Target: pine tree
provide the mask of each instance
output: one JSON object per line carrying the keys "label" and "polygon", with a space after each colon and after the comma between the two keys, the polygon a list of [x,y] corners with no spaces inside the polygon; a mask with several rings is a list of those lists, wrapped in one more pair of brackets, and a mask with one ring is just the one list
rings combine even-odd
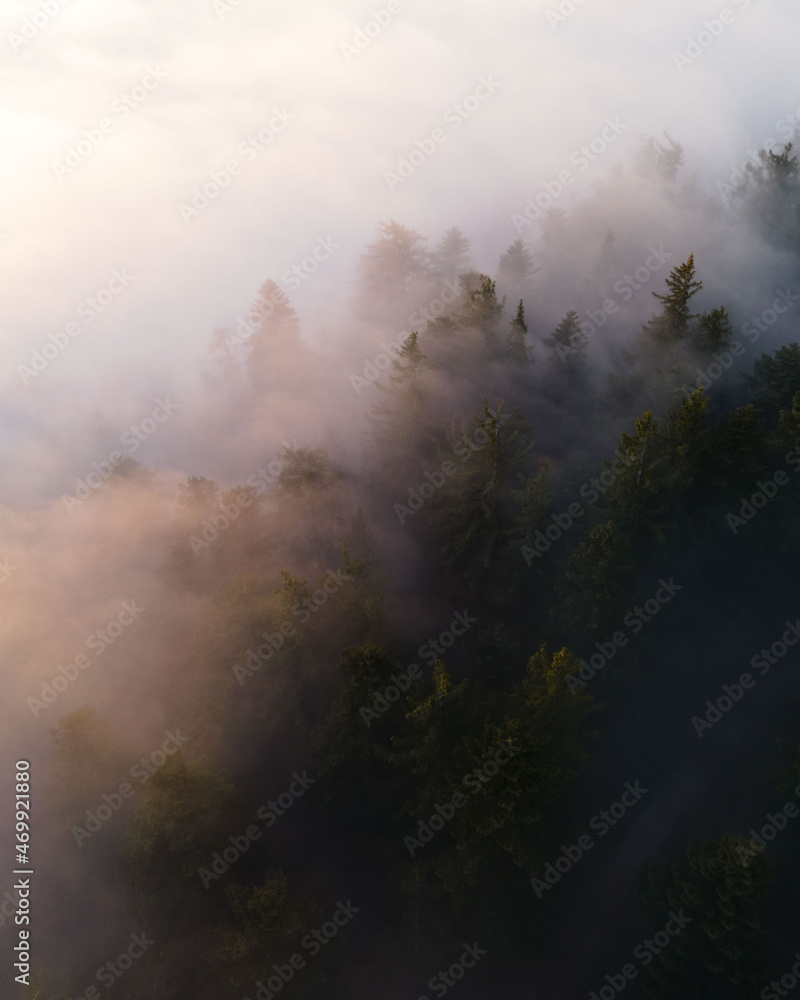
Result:
{"label": "pine tree", "polygon": [[219,387],[229,384],[239,384],[241,370],[237,354],[236,345],[226,329],[215,329],[206,352],[208,366],[202,374],[205,381],[214,386]]}
{"label": "pine tree", "polygon": [[273,280],[264,281],[259,291],[259,295],[251,308],[250,315],[260,316],[260,321],[247,341],[249,350],[247,364],[252,384],[257,391],[285,387],[287,381],[295,375],[302,362],[308,360],[308,355],[300,339],[300,325],[297,315],[287,296]]}
{"label": "pine tree", "polygon": [[625,611],[626,604],[631,598],[635,578],[631,547],[627,537],[611,519],[592,529],[576,546],[570,554],[565,575],[566,581],[564,607],[565,621],[573,631],[589,632],[600,629],[608,623],[621,618]]}
{"label": "pine tree", "polygon": [[452,226],[444,235],[431,255],[433,269],[438,279],[454,281],[462,274],[469,272],[472,267],[470,242],[458,227]]}
{"label": "pine tree", "polygon": [[695,348],[700,352],[711,353],[726,347],[730,346],[733,328],[725,306],[713,308],[710,312],[703,312],[699,317],[692,336]]}
{"label": "pine tree", "polygon": [[795,393],[800,390],[800,344],[793,342],[780,347],[771,355],[764,353],[753,362],[753,374],[743,376],[743,381],[753,397],[753,402],[764,414],[771,424],[777,419],[781,410],[790,408]]}
{"label": "pine tree", "polygon": [[793,395],[791,410],[781,410],[779,415],[778,432],[782,439],[790,446],[796,448],[800,447],[800,390]]}
{"label": "pine tree", "polygon": [[668,145],[664,144],[653,136],[643,136],[639,155],[639,170],[646,178],[655,179],[672,184],[676,179],[678,170],[684,163],[683,146],[664,132]]}
{"label": "pine tree", "polygon": [[562,367],[565,373],[573,376],[585,370],[586,335],[581,331],[578,313],[574,310],[569,310],[551,336],[543,339],[543,343],[552,350],[550,361],[554,366],[557,362]]}
{"label": "pine tree", "polygon": [[[483,414],[473,417],[474,429],[470,435],[465,428],[452,434],[447,457],[457,456],[455,473],[446,480],[426,505],[425,512],[436,537],[440,538],[445,566],[472,589],[490,570],[490,564],[506,552],[512,538],[518,534],[518,504],[516,498],[519,482],[531,467],[533,447],[524,417],[518,409],[505,415],[502,402],[493,413],[484,401]],[[492,570],[497,573],[501,567],[495,565]]]}
{"label": "pine tree", "polygon": [[797,248],[800,244],[800,164],[796,155],[792,155],[793,143],[786,143],[780,153],[759,149],[757,163],[748,162],[744,169],[745,183],[737,189],[736,193],[748,219],[757,226],[766,239],[779,246]]}
{"label": "pine tree", "polygon": [[241,826],[247,814],[244,801],[230,784],[218,773],[188,764],[181,750],[176,750],[148,780],[136,798],[136,812],[127,830],[127,839],[122,853],[125,879],[137,892],[152,926],[165,932],[174,921],[177,908],[187,906],[192,896],[202,898],[205,891],[197,872],[210,864],[214,852],[225,842],[231,830]]}
{"label": "pine tree", "polygon": [[650,293],[663,305],[663,311],[659,316],[654,315],[644,328],[644,332],[657,344],[667,344],[686,338],[690,333],[690,322],[698,318],[698,314],[691,313],[689,301],[703,286],[702,281],[695,281],[695,268],[694,255],[690,254],[686,261],[672,269],[670,276],[664,280],[669,290],[668,294]]}
{"label": "pine tree", "polygon": [[528,366],[532,361],[532,349],[526,345],[527,326],[525,322],[525,317],[523,301],[520,300],[516,316],[512,321],[511,326],[506,338],[506,355],[511,363],[520,366]]}
{"label": "pine tree", "polygon": [[720,841],[707,840],[689,848],[679,862],[646,867],[639,879],[638,894],[658,928],[662,929],[669,913],[673,912],[688,918],[686,924],[654,958],[645,975],[644,986],[646,994],[654,1000],[666,1000],[678,996],[693,1000],[749,1000],[756,995],[766,979],[765,928],[759,911],[770,884],[770,864],[764,851],[744,836],[725,834]]}
{"label": "pine tree", "polygon": [[426,397],[424,377],[426,356],[420,348],[418,331],[413,331],[403,342],[397,356],[393,358],[388,373],[388,383],[377,382],[378,389],[385,394],[386,399],[371,405],[369,416],[374,443],[384,449],[386,445],[413,442],[415,430],[420,424],[425,411]]}
{"label": "pine tree", "polygon": [[232,918],[222,929],[224,943],[219,956],[234,967],[228,974],[230,987],[244,986],[246,982],[269,976],[271,963],[281,960],[297,940],[321,919],[321,909],[309,894],[295,896],[289,891],[287,878],[282,869],[268,871],[258,884],[246,885],[234,883],[226,885],[225,894],[231,910]]}
{"label": "pine tree", "polygon": [[358,259],[358,298],[361,310],[364,315],[378,318],[384,316],[388,307],[397,302],[405,302],[419,294],[420,290],[426,287],[434,273],[430,252],[425,247],[426,238],[415,230],[393,220],[378,225],[378,235]]}
{"label": "pine tree", "polygon": [[477,328],[481,331],[487,348],[491,348],[496,339],[499,322],[506,300],[504,295],[502,300],[498,301],[495,281],[485,275],[480,275],[480,285],[468,292],[464,310],[460,317],[460,321],[464,326]]}
{"label": "pine tree", "polygon": [[533,254],[523,239],[517,239],[512,243],[501,257],[499,262],[498,281],[502,287],[515,290],[525,285],[528,280],[537,270]]}

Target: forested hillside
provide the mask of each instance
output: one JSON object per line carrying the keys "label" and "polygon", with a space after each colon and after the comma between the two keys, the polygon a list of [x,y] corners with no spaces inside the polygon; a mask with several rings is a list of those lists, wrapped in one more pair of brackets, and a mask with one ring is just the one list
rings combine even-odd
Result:
{"label": "forested hillside", "polygon": [[[796,948],[800,765],[796,642],[800,632],[800,173],[792,145],[764,152],[725,199],[702,196],[679,142],[645,137],[637,160],[568,208],[530,208],[496,223],[510,243],[492,268],[478,268],[484,233],[424,234],[394,218],[379,224],[337,306],[349,317],[335,349],[306,339],[289,295],[267,275],[242,328],[197,333],[205,386],[196,429],[239,470],[223,481],[214,462],[181,469],[182,482],[129,457],[86,504],[103,524],[131,525],[142,510],[152,526],[140,563],[158,554],[139,617],[107,656],[133,651],[125,672],[103,667],[115,697],[66,711],[41,688],[30,694],[53,738],[50,782],[39,852],[47,862],[47,953],[24,997],[147,1000],[431,998],[634,996],[751,1000],[792,967]],[[138,737],[123,722],[128,702],[146,706]],[[75,899],[91,915],[91,932],[71,916]],[[118,951],[130,957],[103,972],[97,961]],[[315,412],[317,433],[291,415]]]}

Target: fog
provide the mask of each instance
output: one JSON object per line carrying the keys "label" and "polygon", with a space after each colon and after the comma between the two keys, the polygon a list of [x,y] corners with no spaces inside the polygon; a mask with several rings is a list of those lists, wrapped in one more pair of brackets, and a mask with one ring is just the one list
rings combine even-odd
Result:
{"label": "fog", "polygon": [[[724,305],[743,353],[710,391],[714,421],[751,398],[741,380],[758,356],[796,340],[799,245],[786,214],[783,238],[738,191],[737,173],[765,147],[779,153],[800,131],[799,11],[771,0],[631,5],[614,0],[519,3],[262,4],[254,0],[162,3],[10,0],[0,15],[0,129],[1,372],[0,507],[0,666],[3,694],[0,893],[12,887],[13,762],[32,764],[33,967],[47,974],[41,997],[75,1000],[139,927],[142,909],[121,871],[126,819],[116,815],[83,846],[69,828],[177,729],[187,734],[186,761],[231,781],[229,832],[314,760],[306,730],[323,723],[337,691],[339,656],[345,647],[375,641],[405,666],[465,605],[487,600],[486,629],[502,620],[497,576],[482,590],[465,576],[445,587],[419,517],[406,526],[395,510],[483,406],[520,406],[535,457],[550,466],[549,510],[565,510],[581,482],[598,472],[645,406],[605,399],[609,372],[617,374],[672,271],[693,255],[702,289],[692,304],[698,314]],[[354,921],[346,975],[330,996],[395,998],[425,990],[418,966],[420,944],[385,905],[389,890],[342,847],[327,857],[324,823],[311,792],[277,833],[268,861],[316,897],[323,915],[361,890],[375,916]],[[664,794],[610,869],[628,872],[681,834],[684,812],[666,829],[662,817],[686,809],[711,779],[711,764],[694,759],[694,745],[667,761],[636,724],[638,761],[663,779]],[[336,589],[299,638],[295,666],[236,683],[233,665],[291,614],[300,593],[281,571],[321,588],[325,573],[344,570],[348,554],[368,565],[367,575]],[[553,935],[553,959],[493,964],[481,987],[523,997],[529,981],[559,997],[585,987],[602,946],[623,954],[592,922],[580,963],[567,973],[572,917]],[[416,330],[429,363],[419,425],[378,440],[368,414],[392,386],[380,357]],[[480,351],[493,321],[475,313],[455,350],[436,318],[472,315],[475,273],[496,279],[502,340],[522,298],[534,365],[523,374]],[[706,619],[665,625],[649,649],[659,663],[689,655],[684,627],[725,678],[718,638],[728,608],[697,583],[705,570],[724,579],[709,551],[699,551],[690,575]],[[112,984],[118,997],[181,998],[211,937],[159,943],[150,979]],[[60,774],[52,730],[85,705],[108,723],[85,785]],[[514,656],[519,667],[544,643],[590,648],[588,624],[567,628],[517,604],[505,625],[526,648]],[[584,388],[569,397],[546,339],[572,308],[588,326]],[[606,748],[556,818],[556,830],[636,774]],[[426,266],[385,255],[380,234],[396,223],[420,236]],[[795,612],[778,568],[760,596],[754,618],[779,621]],[[477,676],[486,650],[470,637],[446,659],[454,679]],[[616,689],[609,716],[624,734],[635,697],[650,698],[635,686]],[[12,920],[0,924],[6,995],[34,1000],[11,976]],[[517,239],[533,254],[532,273],[515,277],[499,261]],[[454,226],[470,241],[461,267],[450,270],[440,243]],[[673,179],[648,149],[648,137],[684,155]],[[292,485],[308,448],[327,452],[310,462],[317,496]],[[222,530],[197,537],[220,503],[237,510]],[[575,900],[608,899],[603,876],[587,877]],[[712,360],[685,349],[690,389]],[[656,385],[647,402],[660,419],[675,399]],[[717,822],[698,821],[704,836],[727,830],[722,803]],[[538,575],[518,585],[533,594],[555,583]],[[622,888],[610,907],[623,931]],[[463,996],[481,996],[477,979],[459,986]]]}

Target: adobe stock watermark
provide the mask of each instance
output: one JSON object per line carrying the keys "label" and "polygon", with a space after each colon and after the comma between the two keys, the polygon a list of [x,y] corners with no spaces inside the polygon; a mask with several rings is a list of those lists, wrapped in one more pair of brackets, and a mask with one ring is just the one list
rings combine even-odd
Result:
{"label": "adobe stock watermark", "polygon": [[[59,695],[85,671],[92,663],[85,653],[78,653],[73,662],[56,668],[57,672],[49,682],[42,682],[39,698],[28,697],[27,702],[35,719],[42,710],[53,704]],[[99,657],[118,639],[125,629],[131,626],[146,609],[138,605],[135,599],[121,603],[121,610],[116,617],[107,623],[104,627],[90,634],[86,640],[86,646],[94,651],[95,657]]]}
{"label": "adobe stock watermark", "polygon": [[25,387],[32,379],[36,378],[46,370],[51,362],[63,352],[80,333],[108,308],[137,276],[128,273],[127,268],[113,271],[106,285],[93,295],[79,302],[75,309],[75,313],[83,322],[83,329],[74,321],[67,322],[61,330],[51,333],[43,346],[32,353],[30,366],[19,364],[16,369]]}
{"label": "adobe stock watermark", "polygon": [[75,495],[63,494],[61,499],[70,514],[105,484],[117,468],[125,459],[138,450],[141,444],[154,434],[160,425],[167,421],[171,415],[180,408],[179,404],[173,403],[168,396],[166,400],[156,399],[156,405],[150,415],[141,420],[139,424],[134,424],[120,436],[120,442],[127,450],[127,455],[121,450],[112,450],[106,459],[99,462],[92,462],[92,472],[88,473],[84,479],[76,478]]}
{"label": "adobe stock watermark", "polygon": [[[248,649],[244,665],[236,664],[231,668],[241,687],[247,679],[263,667],[284,644],[285,639],[297,636],[297,629],[292,619],[287,618],[276,629],[274,633],[263,632],[262,636],[266,641],[255,649]],[[292,613],[303,624],[307,623],[327,602],[330,596],[338,592],[346,581],[352,581],[352,577],[345,574],[341,570],[335,571],[328,569],[325,582],[308,597],[296,603],[292,609]]]}
{"label": "adobe stock watermark", "polygon": [[339,48],[348,64],[351,62],[352,58],[363,52],[372,42],[392,21],[403,9],[402,1],[398,0],[389,0],[385,7],[370,11],[371,18],[361,26],[356,28],[351,42],[341,42]]}
{"label": "adobe stock watermark", "polygon": [[267,124],[256,133],[247,137],[244,141],[240,143],[237,150],[240,156],[244,158],[244,164],[237,159],[227,161],[225,169],[210,172],[210,179],[192,189],[191,203],[180,202],[178,206],[182,220],[187,224],[209,207],[230,184],[232,179],[240,174],[243,166],[252,162],[260,151],[270,146],[278,134],[283,132],[296,116],[283,109],[274,113]]}
{"label": "adobe stock watermark", "polygon": [[[634,957],[640,960],[643,968],[647,967],[657,955],[669,946],[674,938],[678,936],[693,919],[686,916],[682,908],[677,913],[670,911],[664,929],[654,934],[653,939],[646,939],[633,950]],[[612,1000],[625,989],[629,981],[637,977],[639,970],[631,963],[627,963],[618,974],[604,976],[606,984],[597,991],[592,991],[589,995],[589,1000]]]}
{"label": "adobe stock watermark", "polygon": [[[788,827],[789,821],[798,818],[800,811],[794,802],[786,802],[782,809],[774,813],[768,813],[765,818],[767,822],[757,831],[751,828],[749,835],[752,846],[738,845],[736,849],[743,864],[747,865],[751,859],[766,848],[768,843],[775,839],[777,835]],[[800,797],[800,783],[795,786],[794,793],[796,797]]]}
{"label": "adobe stock watermark", "polygon": [[[430,300],[426,305],[417,308],[408,318],[408,322],[412,330],[426,322],[431,323],[446,313],[446,307],[457,301],[461,293],[459,286],[451,280],[445,280],[439,295]],[[401,334],[401,339],[405,338],[406,334]],[[538,266],[534,271],[540,269]]]}
{"label": "adobe stock watermark", "polygon": [[[678,72],[682,74],[686,68],[702,56],[736,19],[736,13],[727,6],[719,12],[716,17],[703,20],[703,28],[694,36],[687,37],[687,43],[683,52],[674,51],[672,57]],[[749,8],[752,0],[734,0],[735,5],[742,11]]]}
{"label": "adobe stock watermark", "polygon": [[271,460],[266,467],[261,467],[248,477],[247,484],[261,494],[269,492],[277,483],[281,472],[285,467],[287,462],[286,452],[297,450],[297,440],[293,439],[291,443],[285,439],[282,443],[282,448],[277,457]]}
{"label": "adobe stock watermark", "polygon": [[[778,317],[791,309],[796,301],[800,301],[800,295],[794,295],[788,287],[784,290],[775,289],[775,297],[771,304],[758,315],[752,315],[749,320],[742,324],[741,333],[748,341],[749,345],[755,344],[765,332],[778,321]],[[748,349],[736,339],[730,343],[728,350],[717,351],[712,354],[714,361],[705,368],[697,368],[695,386],[683,385],[680,391],[687,397],[699,387],[707,389],[733,367],[734,358],[741,357]]]}
{"label": "adobe stock watermark", "polygon": [[[425,472],[424,477],[426,481],[419,484],[416,488],[408,487],[407,504],[397,502],[392,506],[401,525],[404,525],[407,518],[414,515],[435,492],[443,486],[448,478],[457,474],[459,463],[446,458],[437,470]],[[490,439],[488,432],[482,427],[477,427],[470,436],[465,432],[453,448],[453,452],[462,462],[486,445]],[[509,414],[499,414],[499,426],[511,418]],[[488,412],[491,417],[497,417],[497,413],[489,407]]]}
{"label": "adobe stock watermark", "polygon": [[0,565],[0,584],[5,583],[10,577],[14,571],[18,570],[19,567],[9,563],[9,557],[5,557]]}
{"label": "adobe stock watermark", "polygon": [[[532,877],[529,882],[539,899],[563,878],[583,856],[595,846],[595,842],[587,833],[579,837],[574,845],[562,845],[560,854],[552,863],[548,862],[544,867],[541,878]],[[598,839],[603,837],[624,818],[630,809],[634,808],[649,790],[640,787],[640,783],[638,779],[632,784],[626,781],[619,799],[605,810],[601,810],[590,819],[588,826],[598,834]]]}
{"label": "adobe stock watermark", "polygon": [[[434,993],[436,997],[444,997],[464,976],[467,970],[473,968],[482,957],[488,954],[487,950],[480,948],[476,940],[471,946],[466,942],[462,944],[463,951],[458,961],[450,965],[446,971],[441,970],[428,981],[427,989]],[[417,1000],[429,1000],[428,996],[424,995],[417,998]]]}
{"label": "adobe stock watermark", "polygon": [[[222,851],[213,854],[208,868],[200,868],[197,872],[205,888],[227,872],[249,848],[252,844],[261,839],[262,830],[254,823],[247,826],[241,835],[228,837],[229,843]],[[263,821],[266,828],[273,826],[279,817],[291,808],[297,798],[301,797],[317,779],[308,777],[305,769],[301,775],[295,771],[292,776],[293,780],[286,791],[277,796],[277,800],[270,800],[256,811],[256,818]]]}
{"label": "adobe stock watermark", "polygon": [[[92,837],[117,812],[121,809],[125,801],[133,798],[138,790],[137,786],[128,782],[121,782],[116,791],[101,795],[102,801],[94,810],[86,810],[85,826],[73,825],[70,831],[79,847],[83,847],[83,841]],[[130,768],[130,774],[140,788],[165,763],[168,757],[179,750],[183,744],[189,742],[189,737],[183,736],[176,729],[176,733],[167,730],[161,748],[154,751],[147,757],[142,758]]]}
{"label": "adobe stock watermark", "polygon": [[[237,317],[234,334],[226,331],[225,340],[229,353],[234,354],[236,347],[246,344],[272,314],[276,306],[280,307],[284,305],[283,293],[281,289],[275,289],[266,302],[261,301],[256,304],[245,317]],[[320,264],[330,259],[341,246],[329,236],[318,237],[315,246],[301,262],[285,270],[281,276],[281,281],[292,290],[296,290],[318,270]]]}
{"label": "adobe stock watermark", "polygon": [[[236,347],[246,344],[272,315],[276,307],[281,307],[285,304],[284,293],[280,288],[276,288],[265,302],[261,300],[254,305],[245,317],[237,317],[235,330],[232,334],[226,330],[225,341],[229,353],[234,354]],[[328,260],[341,245],[328,237],[317,237],[317,243],[309,255],[300,264],[296,264],[282,272],[281,279],[292,290],[299,288],[318,268],[319,264]]]}
{"label": "adobe stock watermark", "polygon": [[[619,311],[620,305],[614,298],[607,298],[597,310],[585,310],[586,319],[577,323],[578,331],[570,336],[569,346],[556,344],[556,352],[562,364],[566,363],[569,356],[576,353],[580,347],[584,346],[606,322],[608,318]],[[614,284],[614,290],[622,299],[623,304],[629,302],[635,291],[639,291],[673,254],[665,252],[662,245],[657,249],[649,247],[650,254],[642,266],[636,268],[632,274],[628,274]]]}
{"label": "adobe stock watermark", "polygon": [[[363,377],[351,373],[350,382],[358,396],[365,387],[375,384],[382,372],[391,367],[392,353],[399,354],[409,333],[405,331],[397,336],[396,340],[381,344],[382,351],[372,361],[364,359]],[[423,306],[418,307],[409,317],[407,322],[412,331],[426,322],[433,322],[439,317],[445,314],[447,306],[457,301],[462,291],[452,280],[446,279],[440,293]]]}
{"label": "adobe stock watermark", "polygon": [[199,536],[192,534],[188,540],[193,552],[196,557],[206,550],[229,528],[236,522],[244,510],[250,507],[252,503],[252,496],[244,490],[239,490],[230,502],[221,502],[218,507],[218,512],[204,518],[201,523],[202,529]]}
{"label": "adobe stock watermark", "polygon": [[560,23],[564,23],[588,0],[561,0],[556,10],[551,8],[546,11],[546,17],[549,24],[555,31]]}
{"label": "adobe stock watermark", "polygon": [[157,90],[167,78],[167,73],[157,64],[155,68],[148,66],[146,74],[128,93],[121,94],[111,105],[111,113],[118,118],[103,117],[95,128],[83,129],[83,136],[72,145],[68,146],[62,157],[63,162],[54,159],[51,165],[57,179],[61,182],[76,169],[102,145],[106,136],[113,131],[117,122],[127,118],[131,112],[140,108],[153,91]]}
{"label": "adobe stock watermark", "polygon": [[767,986],[763,988],[759,995],[762,1000],[778,1000],[788,995],[788,992],[794,989],[800,981],[800,952],[797,952],[793,957],[797,960],[789,973],[782,975],[780,981],[774,980]]}
{"label": "adobe stock watermark", "polygon": [[[114,986],[118,979],[133,966],[134,961],[142,957],[147,950],[155,945],[155,941],[147,937],[144,931],[140,934],[131,934],[129,945],[112,961],[108,961],[97,970],[95,977],[107,990]],[[95,986],[90,984],[75,1000],[99,1000],[103,996]]]}
{"label": "adobe stock watermark", "polygon": [[[435,803],[434,812],[426,821],[420,820],[417,827],[417,836],[409,835],[404,836],[403,841],[411,857],[433,839],[435,833],[443,829],[446,822],[454,818],[458,809],[462,808],[470,801],[460,792],[455,792],[449,801],[442,805]],[[499,749],[492,758],[470,772],[461,779],[465,788],[470,788],[472,796],[478,794],[493,777],[499,774],[501,768],[511,760],[521,749],[510,744]]]}
{"label": "adobe stock watermark", "polygon": [[[756,680],[750,673],[741,673],[737,683],[722,685],[723,694],[713,702],[709,699],[705,702],[706,710],[704,717],[694,716],[690,720],[699,738],[703,738],[704,730],[713,728],[734,705],[742,700],[745,691],[751,690],[755,686]],[[787,654],[790,648],[796,645],[800,636],[800,617],[794,623],[789,620],[785,621],[786,629],[779,640],[775,640],[769,647],[764,647],[750,659],[751,669],[757,670],[762,677]]]}
{"label": "adobe stock watermark", "polygon": [[[430,135],[416,141],[415,146],[407,155],[400,158],[395,171],[388,171],[383,174],[390,191],[394,191],[397,186],[405,183],[447,140],[448,134],[441,126],[433,129]],[[443,113],[442,118],[452,132],[459,130],[465,121],[469,120],[502,84],[490,74],[479,78],[478,83],[470,94],[455,103]]]}
{"label": "adobe stock watermark", "polygon": [[403,346],[397,341],[390,341],[389,343],[381,342],[382,351],[371,360],[364,358],[363,378],[351,373],[350,382],[354,389],[356,395],[360,395],[363,387],[367,387],[377,381],[383,371],[387,370],[391,365],[392,360],[400,354]]}
{"label": "adobe stock watermark", "polygon": [[[533,197],[527,197],[523,213],[512,213],[511,220],[519,236],[524,228],[540,218],[561,196],[566,188],[576,181],[574,172],[568,169],[562,169],[553,180],[543,182],[540,186],[541,190]],[[585,172],[593,162],[596,162],[629,126],[616,117],[605,119],[604,126],[597,135],[571,153],[569,161],[576,169],[576,173]]]}
{"label": "adobe stock watermark", "polygon": [[[400,694],[408,690],[413,680],[422,677],[422,671],[418,664],[411,662],[403,674],[390,676],[391,683],[384,689],[383,694],[376,692],[372,695],[372,707],[364,706],[358,712],[368,729],[373,719],[377,719],[399,700]],[[437,658],[445,655],[445,651],[453,646],[457,639],[464,635],[478,619],[470,616],[466,608],[463,613],[456,613],[449,624],[449,628],[420,646],[417,655],[426,661],[429,666],[434,664]]]}
{"label": "adobe stock watermark", "polygon": [[[17,897],[8,889],[2,897],[2,903],[0,903],[0,930],[6,925],[6,919],[15,916],[15,911],[17,904]],[[10,925],[14,927],[15,921],[10,921]]]}
{"label": "adobe stock watermark", "polygon": [[[535,531],[532,538],[528,536],[520,547],[520,552],[529,568],[534,559],[540,559],[576,522],[586,511],[580,503],[576,501],[568,505],[564,513],[559,514],[551,512],[549,516],[553,523]],[[617,479],[620,474],[620,469],[624,470],[640,461],[640,454],[629,454],[622,459],[618,458],[611,462],[605,463],[599,477],[592,477],[580,487],[579,494],[586,499],[589,506],[597,503]],[[533,549],[528,543],[529,539],[533,541]]]}
{"label": "adobe stock watermark", "polygon": [[[777,496],[779,488],[790,484],[790,478],[784,470],[775,470],[772,478],[765,481],[758,480],[756,484],[757,490],[748,498],[741,496],[738,515],[729,512],[724,519],[734,535],[744,526],[754,518],[760,509],[764,508],[768,502]],[[785,461],[796,473],[800,471],[800,454],[792,448],[785,456]]]}
{"label": "adobe stock watermark", "polygon": [[16,52],[30,44],[48,24],[60,14],[61,10],[70,0],[40,0],[38,7],[35,11],[23,20],[21,26],[17,32],[9,33],[7,37],[12,51]]}
{"label": "adobe stock watermark", "polygon": [[220,21],[224,21],[225,17],[232,13],[240,7],[245,0],[214,0],[214,9]]}
{"label": "adobe stock watermark", "polygon": [[[590,655],[588,664],[585,660],[580,659],[581,667],[577,676],[571,674],[566,676],[565,681],[573,696],[577,689],[585,686],[614,656],[617,650],[627,645],[628,638],[623,631],[619,630],[611,635],[607,641],[594,644],[597,652]],[[659,613],[662,607],[670,602],[684,586],[674,584],[674,578],[670,577],[668,582],[662,578],[658,582],[660,586],[653,597],[644,602],[643,606],[638,606],[624,616],[623,623],[636,635]]]}
{"label": "adobe stock watermark", "polygon": [[[716,187],[719,196],[723,203],[727,203],[731,195],[745,184],[747,177],[747,166],[757,167],[761,164],[757,149],[748,149],[746,158],[737,166],[731,167],[728,182],[721,180],[717,182]],[[786,113],[776,122],[774,129],[781,137],[780,141],[773,137],[769,137],[762,142],[759,148],[770,150],[778,144],[784,144],[792,140],[800,127],[800,106],[792,111]]]}
{"label": "adobe stock watermark", "polygon": [[[345,927],[362,908],[353,905],[349,898],[346,903],[338,902],[330,920],[303,937],[299,946],[306,950],[312,958],[316,955],[332,940],[337,936],[339,929]],[[273,1000],[294,977],[297,971],[306,967],[306,958],[299,952],[294,952],[285,965],[273,964],[274,975],[270,976],[265,983],[259,979],[255,983],[256,990],[254,994],[255,1000]],[[250,1000],[250,996],[244,996],[241,1000]]]}

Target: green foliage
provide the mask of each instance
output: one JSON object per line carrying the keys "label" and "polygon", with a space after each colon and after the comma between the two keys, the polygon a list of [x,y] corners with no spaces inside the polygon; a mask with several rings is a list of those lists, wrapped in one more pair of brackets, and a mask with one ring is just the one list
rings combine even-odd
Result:
{"label": "green foliage", "polygon": [[533,448],[524,419],[518,410],[505,415],[502,402],[493,414],[485,401],[483,414],[473,417],[474,429],[470,434],[465,427],[458,433],[453,432],[446,454],[456,464],[455,472],[448,477],[425,508],[429,522],[441,545],[445,565],[474,587],[489,569],[496,551],[505,551],[517,532],[518,511],[517,502],[518,486],[530,467]]}
{"label": "green foliage", "polygon": [[699,317],[693,333],[694,346],[698,352],[712,353],[726,347],[730,346],[733,328],[725,306],[713,308],[710,312],[703,312]]}
{"label": "green foliage", "polygon": [[[299,950],[299,943],[305,934],[321,920],[321,911],[315,900],[308,894],[294,895],[289,891],[287,878],[283,870],[275,870],[267,873],[259,883],[250,885],[227,884],[225,894],[232,916],[220,929],[224,943],[217,953],[224,964],[224,976],[227,988],[240,990],[252,981],[265,980],[272,974],[274,964],[285,965],[291,955]],[[303,993],[321,984],[318,966],[316,970],[308,969],[299,980]]]}
{"label": "green foliage", "polygon": [[573,377],[584,372],[585,364],[586,337],[580,329],[580,323],[578,313],[574,310],[569,310],[550,337],[543,338],[544,344],[552,350],[550,361],[553,366],[559,364],[558,370],[562,370],[569,376]]}
{"label": "green foliage", "polygon": [[800,446],[800,391],[797,391],[792,398],[791,410],[781,410],[779,415],[778,430],[779,436],[788,444],[796,448]]}
{"label": "green foliage", "polygon": [[797,156],[792,154],[793,143],[786,143],[780,153],[759,148],[757,163],[749,162],[744,167],[745,182],[736,192],[746,217],[756,225],[765,238],[777,246],[797,248],[800,243],[800,167]]}
{"label": "green foliage", "polygon": [[694,254],[690,254],[686,261],[673,268],[665,282],[669,290],[666,294],[652,292],[653,296],[663,305],[663,312],[658,316],[654,316],[645,327],[646,333],[657,343],[671,342],[684,339],[690,335],[690,322],[699,316],[691,312],[690,300],[702,287],[702,281],[695,280],[695,271]]}
{"label": "green foliage", "polygon": [[475,327],[480,330],[488,347],[492,346],[496,338],[500,319],[505,303],[505,295],[502,300],[498,301],[495,282],[486,275],[480,274],[478,286],[468,290],[463,312],[460,317],[461,323],[467,327]]}
{"label": "green foliage", "polygon": [[525,322],[525,317],[523,301],[520,300],[517,312],[506,338],[506,355],[511,363],[521,366],[528,366],[532,361],[532,349],[526,345],[527,326]]}
{"label": "green foliage", "polygon": [[403,342],[397,357],[393,358],[388,376],[388,385],[381,382],[376,383],[380,391],[387,395],[387,399],[371,405],[369,418],[372,426],[372,435],[376,445],[385,454],[386,448],[395,449],[403,445],[413,445],[419,438],[420,417],[424,413],[427,400],[424,377],[426,356],[420,348],[418,331],[413,331]]}
{"label": "green foliage", "polygon": [[743,376],[746,387],[752,393],[754,405],[763,412],[767,420],[771,423],[779,417],[780,411],[791,407],[795,395],[800,389],[800,344],[793,342],[777,349],[773,355],[763,354],[753,362],[753,374]]}
{"label": "green foliage", "polygon": [[94,805],[101,794],[115,789],[130,767],[130,754],[126,755],[123,744],[113,735],[109,721],[85,705],[64,716],[50,733],[54,743],[48,799],[58,815],[58,827],[66,832],[73,824],[82,822],[86,808]]}
{"label": "green foliage", "polygon": [[326,720],[315,734],[314,743],[319,767],[322,773],[335,772],[334,776],[343,787],[356,788],[369,776],[376,772],[375,763],[381,759],[388,759],[393,755],[392,739],[403,713],[403,703],[408,708],[407,696],[401,696],[400,705],[388,707],[382,695],[392,682],[392,676],[405,673],[400,664],[375,643],[366,643],[358,647],[347,648],[341,653],[339,662],[340,686]]}
{"label": "green foliage", "polygon": [[571,627],[590,631],[621,618],[632,591],[635,576],[630,543],[612,519],[591,530],[571,552],[566,570],[566,579],[570,586],[565,606],[565,617]]}
{"label": "green foliage", "polygon": [[645,974],[644,984],[647,995],[657,1000],[679,996],[692,1000],[748,1000],[757,995],[767,978],[764,948],[765,928],[760,912],[761,904],[769,886],[770,870],[766,855],[744,836],[727,834],[719,841],[708,840],[688,848],[681,861],[646,868],[640,880],[638,895],[647,908],[654,923],[661,929],[670,911],[681,911],[692,921],[655,958]]}
{"label": "green foliage", "polygon": [[129,825],[123,853],[126,879],[134,888],[153,919],[161,926],[173,918],[176,908],[186,903],[189,883],[195,895],[200,896],[205,892],[198,874],[200,868],[209,866],[214,852],[224,848],[228,836],[242,827],[246,813],[232,786],[218,774],[189,764],[181,751],[177,751],[152,775],[137,797],[135,814]]}

